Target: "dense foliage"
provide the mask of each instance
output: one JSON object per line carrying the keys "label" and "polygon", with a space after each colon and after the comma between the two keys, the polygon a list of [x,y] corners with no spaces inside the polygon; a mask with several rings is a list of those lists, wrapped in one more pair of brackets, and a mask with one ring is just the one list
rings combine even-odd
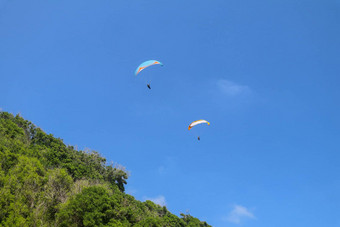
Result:
{"label": "dense foliage", "polygon": [[0,112],[0,226],[134,226],[138,227],[169,226],[210,226],[205,222],[201,221],[187,214],[181,214],[181,218],[170,213],[165,206],[160,206],[150,201],[142,202],[135,200],[133,196],[124,193],[124,188],[128,175],[124,169],[106,164],[106,160],[94,151],[78,151],[74,147],[65,145],[62,140],[47,134],[31,123],[18,115],[14,116],[6,112]]}

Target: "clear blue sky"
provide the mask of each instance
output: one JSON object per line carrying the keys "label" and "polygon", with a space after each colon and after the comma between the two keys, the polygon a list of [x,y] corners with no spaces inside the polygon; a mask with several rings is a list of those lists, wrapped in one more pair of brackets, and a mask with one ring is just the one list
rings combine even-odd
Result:
{"label": "clear blue sky", "polygon": [[[340,226],[340,118],[339,100],[340,96],[340,0],[245,0],[241,1],[219,0],[91,0],[72,1],[68,0],[49,1],[43,0],[0,0],[0,108],[14,114],[19,113],[39,126],[45,131],[63,139],[65,143],[99,151],[108,160],[124,165],[131,174],[126,190],[140,200],[151,199],[167,205],[168,209],[176,214],[186,211],[214,226],[293,227]],[[156,59],[164,63],[164,67],[155,66],[144,70],[138,77],[133,76],[135,69],[142,61]],[[189,123],[198,119],[206,119],[212,124],[187,131]],[[151,82],[152,91],[147,89],[146,82]],[[201,135],[201,141],[197,141],[197,135]]]}

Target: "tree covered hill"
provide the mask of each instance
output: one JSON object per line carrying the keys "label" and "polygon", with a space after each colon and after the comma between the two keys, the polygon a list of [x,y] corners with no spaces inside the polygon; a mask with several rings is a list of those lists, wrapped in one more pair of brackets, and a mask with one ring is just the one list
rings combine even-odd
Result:
{"label": "tree covered hill", "polygon": [[65,145],[62,140],[44,132],[33,124],[18,115],[14,116],[6,112],[0,112],[0,226],[115,226],[134,226],[138,227],[175,226],[211,226],[187,214],[181,214],[181,218],[169,212],[166,208],[149,201],[142,202],[137,200],[132,196],[124,193],[124,188],[128,175],[124,169],[107,164],[106,159],[102,157],[96,151],[80,151],[71,146]]}

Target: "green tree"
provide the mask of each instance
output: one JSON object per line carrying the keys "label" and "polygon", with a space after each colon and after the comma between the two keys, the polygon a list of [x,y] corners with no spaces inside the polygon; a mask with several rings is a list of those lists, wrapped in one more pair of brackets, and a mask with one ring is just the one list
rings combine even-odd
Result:
{"label": "green tree", "polygon": [[111,219],[115,218],[115,213],[114,209],[118,204],[113,197],[110,197],[108,190],[102,187],[98,186],[93,186],[83,190],[80,194],[78,194],[68,202],[62,208],[58,214],[58,219],[61,226],[103,226],[109,223]]}
{"label": "green tree", "polygon": [[70,191],[73,183],[73,179],[72,178],[67,172],[65,169],[61,169],[57,168],[57,169],[50,170],[48,174],[48,180],[44,187],[44,206],[46,214],[48,221],[51,221],[55,219],[55,215],[58,211],[59,209],[59,205],[67,200],[68,196],[68,194]]}

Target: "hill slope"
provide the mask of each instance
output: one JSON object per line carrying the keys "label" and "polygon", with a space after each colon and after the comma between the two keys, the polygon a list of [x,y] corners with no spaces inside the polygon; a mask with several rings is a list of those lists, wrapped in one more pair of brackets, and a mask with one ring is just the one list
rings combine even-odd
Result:
{"label": "hill slope", "polygon": [[169,212],[166,207],[162,207],[150,201],[143,202],[135,200],[133,196],[124,193],[124,186],[128,177],[123,168],[118,168],[106,164],[106,159],[102,157],[95,151],[78,151],[72,146],[65,145],[62,140],[47,134],[33,124],[18,115],[14,116],[6,112],[0,112],[0,226],[140,226],[209,226],[206,222],[202,222],[190,215],[181,214],[181,218]]}

